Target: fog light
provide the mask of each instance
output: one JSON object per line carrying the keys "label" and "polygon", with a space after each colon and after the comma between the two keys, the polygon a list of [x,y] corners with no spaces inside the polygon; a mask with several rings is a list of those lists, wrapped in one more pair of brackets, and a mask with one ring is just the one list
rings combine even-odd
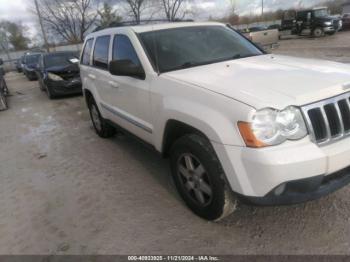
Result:
{"label": "fog light", "polygon": [[284,193],[282,192],[284,192],[286,188],[286,184],[283,184],[279,186],[274,190],[274,194],[278,196],[282,194]]}

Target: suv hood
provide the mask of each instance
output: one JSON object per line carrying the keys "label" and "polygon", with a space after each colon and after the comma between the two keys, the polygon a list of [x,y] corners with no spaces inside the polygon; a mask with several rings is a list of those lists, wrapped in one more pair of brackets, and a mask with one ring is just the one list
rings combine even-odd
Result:
{"label": "suv hood", "polygon": [[307,59],[276,55],[262,55],[252,57],[207,65],[165,73],[164,76],[209,90],[216,93],[242,102],[256,108],[273,107],[277,109],[282,109],[290,105],[302,106],[314,102],[338,95],[350,90],[350,66],[344,64],[320,60]]}

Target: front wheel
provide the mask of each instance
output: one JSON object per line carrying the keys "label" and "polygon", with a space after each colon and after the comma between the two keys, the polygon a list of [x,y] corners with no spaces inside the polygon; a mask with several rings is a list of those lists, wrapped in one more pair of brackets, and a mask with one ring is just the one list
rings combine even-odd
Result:
{"label": "front wheel", "polygon": [[214,221],[218,221],[229,215],[235,210],[237,201],[233,197],[225,181],[225,175],[220,163],[209,141],[200,135],[192,134],[183,137],[176,141],[171,150],[171,165],[172,175],[177,189],[180,195],[183,199],[188,207],[197,215],[207,220]]}
{"label": "front wheel", "polygon": [[50,100],[54,99],[55,97],[56,99],[56,95],[54,93],[49,87],[45,86],[45,90],[47,95]]}
{"label": "front wheel", "polygon": [[324,34],[324,32],[322,28],[320,27],[318,27],[314,29],[313,32],[313,36],[318,38],[323,36]]}

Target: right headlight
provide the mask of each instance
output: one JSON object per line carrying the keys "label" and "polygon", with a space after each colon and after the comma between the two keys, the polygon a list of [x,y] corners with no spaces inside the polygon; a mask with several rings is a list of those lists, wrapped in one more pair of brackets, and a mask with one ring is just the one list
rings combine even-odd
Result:
{"label": "right headlight", "polygon": [[289,140],[299,140],[305,137],[308,132],[301,112],[299,108],[291,106],[281,111],[269,108],[257,111],[253,116],[251,123],[240,122],[238,125],[243,138],[248,147],[263,147],[277,145]]}
{"label": "right headlight", "polygon": [[52,73],[48,73],[48,78],[54,81],[62,81],[65,80],[61,77],[57,75]]}

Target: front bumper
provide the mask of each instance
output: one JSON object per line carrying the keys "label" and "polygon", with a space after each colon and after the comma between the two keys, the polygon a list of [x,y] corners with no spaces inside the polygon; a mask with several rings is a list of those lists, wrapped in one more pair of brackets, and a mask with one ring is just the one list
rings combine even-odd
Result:
{"label": "front bumper", "polygon": [[27,77],[32,80],[37,79],[37,75],[35,70],[27,69],[26,68],[24,72]]}
{"label": "front bumper", "polygon": [[[291,141],[278,146],[259,149],[255,149],[243,147],[230,146],[213,143],[214,148],[220,160],[231,188],[234,192],[249,199],[253,202],[258,203],[284,204],[301,202],[317,198],[322,195],[327,194],[336,190],[349,182],[350,170],[346,169],[350,166],[350,137],[326,146],[320,147],[312,143],[308,137],[300,141]],[[347,170],[343,178],[331,183],[333,177],[338,177],[339,173],[344,174],[343,170]]]}
{"label": "front bumper", "polygon": [[[280,205],[295,204],[309,201],[317,199],[323,196],[327,195],[340,189],[350,183],[350,165],[349,167],[327,176],[320,175],[315,177],[292,181],[285,183],[277,187],[265,196],[263,197],[247,197],[240,195],[239,196],[242,201],[250,203],[250,204],[266,206],[271,205]],[[281,191],[283,188],[283,192]]]}
{"label": "front bumper", "polygon": [[331,26],[332,27],[324,27],[323,29],[325,33],[331,33],[336,31],[335,28]]}
{"label": "front bumper", "polygon": [[78,94],[82,94],[82,84],[80,78],[75,78],[75,79],[63,81],[56,81],[48,80],[48,78],[45,82],[45,85],[49,88],[54,95],[63,95]]}

